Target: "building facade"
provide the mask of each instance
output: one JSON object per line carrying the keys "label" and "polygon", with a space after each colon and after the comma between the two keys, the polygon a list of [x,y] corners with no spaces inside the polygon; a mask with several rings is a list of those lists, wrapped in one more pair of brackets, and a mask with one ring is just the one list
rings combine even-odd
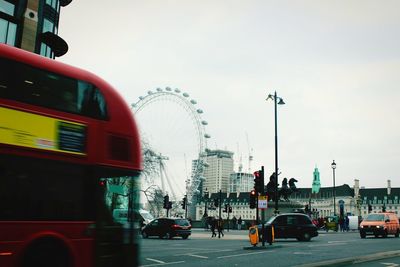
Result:
{"label": "building facade", "polygon": [[[279,203],[281,212],[288,212],[292,210],[288,209],[281,209],[281,206],[297,206],[304,209],[307,205],[314,217],[324,217],[334,215],[335,211],[337,215],[352,215],[364,217],[370,213],[375,213],[383,211],[393,212],[400,218],[400,188],[391,188],[389,180],[387,188],[359,188],[359,180],[355,180],[353,188],[346,184],[334,187],[328,187],[320,188],[319,193],[313,193],[311,188],[298,188],[297,191],[291,194],[288,202],[280,201]],[[229,216],[239,218],[240,216],[243,220],[252,221],[256,219],[256,211],[249,208],[249,192],[242,192],[238,193],[225,193],[221,196],[223,208],[225,204],[229,204],[232,208],[232,212]],[[196,220],[201,220],[205,213],[209,216],[219,217],[219,208],[213,207],[214,199],[221,197],[216,193],[212,193],[208,199],[202,199],[196,206]],[[269,202],[268,207],[267,218],[273,215],[274,203]],[[228,215],[227,213],[221,213],[221,217],[226,219]],[[336,206],[334,208],[334,198]]]}
{"label": "building facade", "polygon": [[228,187],[230,176],[234,171],[233,152],[222,150],[207,150],[206,161],[208,165],[205,169],[204,176],[204,181],[202,185],[202,192],[206,192],[215,193],[221,191],[225,193],[228,192]]}
{"label": "building facade", "polygon": [[51,58],[62,56],[68,51],[68,45],[62,38],[58,36],[58,27],[61,7],[65,7],[73,1],[71,0],[0,0],[0,42]]}
{"label": "building facade", "polygon": [[228,193],[246,192],[250,192],[253,189],[254,185],[254,178],[253,174],[240,172],[238,173],[233,173],[230,175],[229,182]]}

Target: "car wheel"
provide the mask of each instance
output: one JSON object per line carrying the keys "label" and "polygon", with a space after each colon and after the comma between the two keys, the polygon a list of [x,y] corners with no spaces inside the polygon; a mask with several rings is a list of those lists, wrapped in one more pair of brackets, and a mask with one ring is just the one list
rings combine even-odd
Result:
{"label": "car wheel", "polygon": [[398,228],[395,234],[395,237],[399,237],[400,231]]}
{"label": "car wheel", "polygon": [[182,239],[188,239],[188,235],[184,235],[183,234]]}
{"label": "car wheel", "polygon": [[144,238],[148,238],[148,234],[144,231],[142,233],[142,237]]}
{"label": "car wheel", "polygon": [[310,241],[311,240],[311,236],[310,233],[307,232],[303,233],[301,240],[302,239],[304,241]]}
{"label": "car wheel", "polygon": [[360,232],[360,237],[362,238],[366,238],[366,233],[362,232]]}

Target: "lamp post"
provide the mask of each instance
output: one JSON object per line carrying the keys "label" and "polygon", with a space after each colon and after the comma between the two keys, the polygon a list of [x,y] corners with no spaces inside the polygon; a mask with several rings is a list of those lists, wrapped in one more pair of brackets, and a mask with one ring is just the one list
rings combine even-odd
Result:
{"label": "lamp post", "polygon": [[209,196],[209,192],[208,192],[206,187],[204,194],[205,210],[204,215],[205,217],[208,216],[207,211],[207,203]]}
{"label": "lamp post", "polygon": [[277,104],[281,105],[285,104],[285,103],[282,98],[278,97],[276,92],[275,90],[274,95],[269,94],[267,99],[266,100],[270,99],[274,100],[274,104],[275,126],[275,187],[276,185],[275,192],[275,214],[279,214],[278,205],[278,144],[277,125]]}
{"label": "lamp post", "polygon": [[334,160],[333,161],[331,165],[333,172],[333,197],[334,201],[333,199],[334,204],[333,202],[334,208],[334,215],[336,215],[336,203],[335,194],[336,196],[335,187],[335,174],[336,164]]}

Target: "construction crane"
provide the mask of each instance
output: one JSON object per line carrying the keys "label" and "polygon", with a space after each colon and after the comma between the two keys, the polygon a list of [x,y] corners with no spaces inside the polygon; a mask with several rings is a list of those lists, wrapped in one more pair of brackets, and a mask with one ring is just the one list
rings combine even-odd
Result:
{"label": "construction crane", "polygon": [[249,140],[247,132],[246,133],[246,138],[248,149],[248,173],[252,173],[251,170],[251,163],[253,160],[253,148],[250,148]]}

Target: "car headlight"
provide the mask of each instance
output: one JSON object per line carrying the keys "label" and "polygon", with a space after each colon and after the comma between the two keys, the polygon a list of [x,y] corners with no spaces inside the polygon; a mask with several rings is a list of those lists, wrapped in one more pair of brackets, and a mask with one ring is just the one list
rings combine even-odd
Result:
{"label": "car headlight", "polygon": [[376,228],[380,229],[386,227],[383,225],[380,225],[376,226]]}

